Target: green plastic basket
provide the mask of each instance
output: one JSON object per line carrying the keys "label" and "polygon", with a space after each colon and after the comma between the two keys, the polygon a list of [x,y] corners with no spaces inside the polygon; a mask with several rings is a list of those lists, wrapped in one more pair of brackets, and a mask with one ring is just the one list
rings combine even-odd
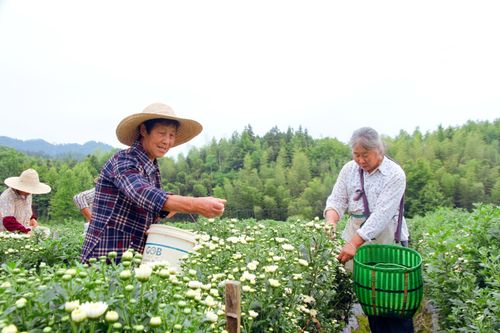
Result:
{"label": "green plastic basket", "polygon": [[354,289],[365,315],[375,315],[379,316],[411,318],[419,308],[423,295],[423,283],[421,267],[422,259],[418,252],[409,248],[392,245],[369,245],[360,246],[354,257]]}

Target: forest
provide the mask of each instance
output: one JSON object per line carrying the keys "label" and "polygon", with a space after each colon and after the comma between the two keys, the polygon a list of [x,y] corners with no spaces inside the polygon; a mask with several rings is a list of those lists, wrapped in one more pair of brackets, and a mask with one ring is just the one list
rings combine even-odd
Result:
{"label": "forest", "polygon": [[[281,131],[275,127],[262,136],[256,135],[249,124],[241,133],[234,132],[230,138],[214,139],[204,147],[191,149],[186,155],[180,154],[175,159],[167,155],[159,160],[163,189],[182,195],[204,196],[211,195],[227,199],[224,217],[284,220],[294,216],[306,218],[321,217],[327,197],[343,164],[351,159],[349,145],[334,138],[313,139],[305,129]],[[499,152],[500,119],[493,121],[470,121],[461,126],[444,128],[440,125],[435,131],[423,133],[417,128],[411,133],[401,131],[394,137],[384,137],[387,155],[396,160],[405,170],[407,178],[407,187],[405,195],[405,217],[421,216],[442,207],[471,209],[476,202],[500,204]],[[56,160],[27,155],[7,147],[0,147],[0,179],[18,175],[27,168],[37,169],[41,180],[52,187],[52,192],[45,195],[34,195],[33,202],[39,218],[45,220],[61,220],[81,218],[72,200],[74,195],[93,186],[93,180],[99,173],[101,167],[114,152],[86,156],[83,160],[66,159]],[[5,190],[3,180],[0,189]]]}

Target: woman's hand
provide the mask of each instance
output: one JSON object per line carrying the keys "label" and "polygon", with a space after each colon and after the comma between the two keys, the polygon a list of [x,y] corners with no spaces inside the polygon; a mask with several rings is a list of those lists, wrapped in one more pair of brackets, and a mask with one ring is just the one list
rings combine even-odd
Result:
{"label": "woman's hand", "polygon": [[170,194],[162,209],[169,212],[168,218],[172,217],[176,212],[200,214],[205,217],[216,217],[222,215],[226,201],[227,200],[213,197],[190,197]]}
{"label": "woman's hand", "polygon": [[222,215],[224,211],[226,200],[212,197],[200,197],[198,198],[194,198],[195,205],[196,207],[195,211],[205,217],[216,217]]}
{"label": "woman's hand", "polygon": [[345,263],[353,258],[357,250],[364,242],[364,241],[357,233],[353,238],[344,245],[341,251],[337,257],[337,258],[341,263]]}
{"label": "woman's hand", "polygon": [[347,242],[343,247],[340,253],[337,257],[337,258],[340,262],[344,264],[345,263],[353,258],[357,250],[357,246],[356,248],[351,242]]}

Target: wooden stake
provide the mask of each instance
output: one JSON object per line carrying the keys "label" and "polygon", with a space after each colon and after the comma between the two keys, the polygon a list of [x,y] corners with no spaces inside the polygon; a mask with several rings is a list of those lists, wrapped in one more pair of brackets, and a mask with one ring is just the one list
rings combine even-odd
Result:
{"label": "wooden stake", "polygon": [[239,281],[227,280],[225,287],[225,302],[226,324],[226,330],[230,333],[240,333],[241,317],[241,298],[240,283]]}

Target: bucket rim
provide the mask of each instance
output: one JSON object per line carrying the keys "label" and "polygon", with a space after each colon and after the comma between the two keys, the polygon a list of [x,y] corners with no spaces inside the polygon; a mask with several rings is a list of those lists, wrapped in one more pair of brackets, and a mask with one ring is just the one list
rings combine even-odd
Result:
{"label": "bucket rim", "polygon": [[[362,246],[357,250],[355,255],[353,259],[354,265],[366,270],[372,270],[382,272],[407,272],[409,273],[421,269],[422,262],[422,258],[421,254],[417,251],[413,249],[406,247],[396,245],[388,244],[367,244]],[[358,253],[372,249],[376,249],[379,248],[387,248],[398,251],[405,251],[412,254],[416,256],[417,260],[417,264],[410,267],[402,268],[404,267],[396,267],[392,268],[388,267],[377,267],[372,265],[368,265],[360,261]]]}
{"label": "bucket rim", "polygon": [[177,234],[174,236],[176,236],[185,240],[188,241],[195,243],[196,241],[196,234],[190,231],[183,229],[165,225],[163,224],[152,224],[148,230],[146,232],[147,235],[154,234],[165,235],[160,231],[169,231]]}

